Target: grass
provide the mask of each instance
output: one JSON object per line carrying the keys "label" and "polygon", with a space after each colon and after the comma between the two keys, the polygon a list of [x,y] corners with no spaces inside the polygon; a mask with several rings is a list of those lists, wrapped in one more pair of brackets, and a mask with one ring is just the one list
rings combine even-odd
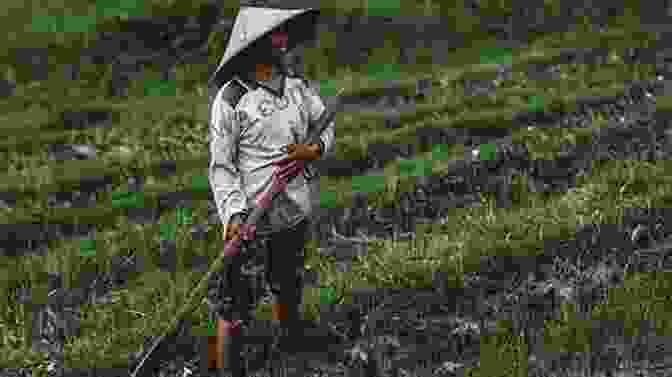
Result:
{"label": "grass", "polygon": [[[185,16],[198,14],[201,6],[207,2],[201,1],[183,2],[156,0],[148,2],[118,1],[60,0],[62,1],[51,2],[45,7],[43,2],[37,1],[20,2],[10,1],[2,4],[4,30],[2,41],[7,50],[2,63],[13,66],[9,53],[15,48],[51,45],[67,59],[67,53],[78,46],[97,41],[96,32],[117,30],[128,16]],[[228,6],[225,11],[233,15],[237,9]],[[56,29],[49,30],[51,23]],[[62,60],[54,63],[63,64]],[[46,28],[49,32],[41,30]]]}
{"label": "grass", "polygon": [[[600,166],[596,174],[584,179],[573,192],[549,198],[541,195],[526,192],[519,197],[524,199],[514,210],[497,209],[491,202],[481,208],[456,210],[448,216],[456,221],[427,230],[433,238],[448,246],[416,249],[407,243],[386,244],[385,252],[371,256],[368,267],[353,270],[352,276],[342,276],[345,282],[364,282],[368,285],[387,286],[422,287],[427,284],[430,268],[457,268],[461,271],[469,271],[472,261],[477,261],[480,255],[525,255],[538,253],[543,246],[543,240],[570,237],[579,225],[595,223],[618,223],[622,209],[642,205],[648,208],[664,206],[664,202],[669,200],[669,189],[666,185],[667,179],[660,176],[653,178],[653,174],[660,174],[671,167],[663,161],[652,164],[636,161],[594,162]],[[415,261],[426,252],[429,260],[444,260],[440,256],[459,255],[464,259],[459,266],[447,261],[436,266],[426,265]],[[373,271],[379,272],[383,266],[396,266],[405,257],[407,261],[405,267],[415,272],[389,270],[389,274],[374,275]],[[649,186],[644,183],[649,178],[657,184]],[[520,184],[519,189],[524,190],[524,186]]]}
{"label": "grass", "polygon": [[[322,177],[319,182],[324,195],[335,194],[332,205],[348,206],[356,192],[371,191],[375,194],[380,193],[393,202],[397,199],[395,194],[385,193],[387,187],[408,187],[416,180],[412,176],[423,175],[421,165],[428,163],[438,172],[453,164],[455,159],[461,159],[464,155],[464,150],[461,145],[444,147],[439,161],[436,150],[424,152],[411,161],[390,162],[384,168],[381,176],[368,177],[338,178]],[[49,210],[45,199],[30,202],[30,207],[22,209],[18,208],[9,213],[6,221],[16,221],[22,217],[33,220],[38,213],[42,221],[57,221],[67,219],[71,221],[79,216],[80,220],[92,221],[110,216],[114,213],[123,213],[114,207],[110,194],[97,195],[101,205],[95,208],[85,209]],[[515,142],[526,142],[534,159],[552,158],[563,143],[587,142],[591,139],[584,130],[560,129],[522,129],[514,132],[511,139]],[[154,203],[154,198],[161,193],[185,190],[193,192],[203,198],[207,198],[207,175],[205,170],[187,170],[186,172],[156,183],[151,183],[145,187],[143,197],[147,199],[147,203]],[[194,188],[194,181],[199,179],[204,183]],[[396,193],[401,192],[398,188],[394,188],[389,192]],[[364,149],[369,145],[365,139],[362,144]],[[336,147],[344,145],[339,139]],[[393,143],[401,143],[405,140],[398,140]],[[377,181],[381,187],[374,187]],[[203,166],[208,165],[203,160]],[[421,172],[416,174],[417,169]]]}
{"label": "grass", "polygon": [[[611,191],[621,187],[623,182],[631,181],[639,190],[639,195],[647,194],[646,187],[637,184],[652,176],[665,177],[664,173],[669,167],[664,164],[623,167],[614,162],[608,169],[601,169],[600,181],[591,178],[590,183],[576,191],[585,197],[575,194],[575,199],[565,194],[549,204],[529,193],[520,196],[529,202],[514,212],[506,212],[487,205],[485,209],[455,210],[463,213],[453,213],[450,218],[463,219],[429,235],[424,241],[412,244],[402,243],[382,245],[368,257],[358,261],[352,275],[337,274],[329,261],[312,253],[309,264],[327,273],[323,285],[336,286],[345,292],[359,284],[363,286],[420,287],[425,283],[433,262],[441,260],[437,255],[461,255],[462,264],[450,266],[463,272],[467,265],[466,256],[477,256],[479,251],[492,250],[491,245],[479,247],[479,242],[485,242],[484,234],[490,234],[488,241],[503,239],[513,240],[513,244],[507,244],[507,250],[521,250],[518,244],[524,244],[525,238],[520,235],[538,234],[540,238],[528,242],[526,250],[535,250],[550,235],[529,230],[530,224],[537,224],[554,211],[573,210],[577,212],[553,216],[553,220],[564,218],[576,219],[578,213],[592,213],[596,218],[584,219],[581,223],[590,223],[594,221],[609,222],[608,215],[595,214],[595,207],[583,208],[584,205],[595,204],[595,198],[604,198],[597,206],[607,207],[614,198]],[[122,250],[142,244],[147,245],[148,240],[156,241],[159,227],[153,227],[143,232],[122,227],[119,231],[101,236],[100,250]],[[76,249],[71,247],[51,257],[57,259],[72,258]],[[316,293],[312,292],[307,300],[308,312],[316,313]],[[46,262],[45,266],[59,265],[77,269],[77,262],[71,260],[67,262]],[[188,250],[188,240],[178,237],[179,252],[194,253]],[[568,237],[577,224],[565,223],[562,230],[567,231]],[[104,264],[108,257],[108,251],[95,257]],[[399,266],[402,260],[407,270],[389,269],[385,266]],[[631,204],[636,204],[637,196],[631,198],[626,196],[621,197]],[[459,250],[446,250],[445,245],[459,245]],[[156,246],[148,246],[147,253],[156,253]],[[197,209],[192,214],[202,218],[204,214]],[[548,227],[557,231],[560,224],[554,223]],[[508,232],[505,237],[501,237],[503,225]],[[136,294],[135,289],[126,288],[125,292]],[[665,182],[656,182],[658,187],[665,187]],[[620,162],[621,165],[631,165],[640,163]],[[97,313],[103,308],[97,307],[91,311]],[[214,253],[213,247],[214,243],[206,247]],[[117,343],[111,343],[111,347],[122,347]],[[175,214],[171,213],[166,218],[174,218]],[[126,241],[119,240],[119,236],[126,237]],[[665,192],[664,197],[669,199],[669,192]],[[153,272],[162,276],[171,274]],[[120,335],[124,338],[129,334],[125,332]],[[94,323],[101,323],[97,316]],[[409,281],[409,277],[421,280]],[[564,235],[553,233],[557,238]],[[82,344],[82,352],[87,347]],[[77,248],[79,243],[72,243]],[[347,281],[347,288],[342,286]],[[141,333],[150,330],[145,328]],[[630,174],[636,174],[633,179]]]}
{"label": "grass", "polygon": [[[525,255],[538,253],[548,239],[570,237],[578,225],[594,223],[616,223],[624,208],[635,206],[662,207],[672,199],[667,174],[671,167],[666,161],[653,164],[631,161],[605,161],[597,174],[584,182],[573,192],[546,201],[539,195],[525,193],[526,203],[511,211],[497,210],[492,202],[481,208],[457,210],[450,214],[455,221],[427,232],[427,236],[417,242],[385,242],[356,263],[351,273],[336,273],[329,260],[312,252],[308,263],[326,274],[322,285],[337,287],[338,291],[347,292],[356,286],[407,287],[423,288],[432,282],[426,279],[437,269],[448,270],[455,279],[474,268],[472,263],[481,255]],[[182,292],[194,284],[195,273],[176,273],[177,281],[170,281],[170,274],[146,268],[141,281],[155,288],[144,291],[132,283],[121,292],[131,303],[119,301],[118,308],[147,308],[147,303],[153,302],[155,312],[140,311],[146,316],[135,315],[128,330],[113,334],[116,340],[108,339],[109,348],[100,349],[101,355],[114,350],[127,349],[119,343],[129,339],[130,334],[152,334],[152,323],[162,322],[178,307]],[[97,262],[104,265],[111,254],[121,253],[132,248],[140,251],[144,255],[156,255],[156,244],[151,247],[151,240],[156,241],[158,226],[138,227],[124,226],[122,221],[120,230],[102,234]],[[30,268],[34,275],[39,275],[40,271],[55,265],[66,266],[72,273],[85,264],[82,257],[76,257],[77,243],[72,243],[71,247],[51,256],[52,262],[33,264]],[[178,255],[188,256],[203,253],[212,257],[217,253],[217,242],[207,243],[204,248],[195,248],[182,233],[178,240]],[[73,353],[80,353],[84,357],[88,348],[86,339],[78,339],[71,345]],[[109,323],[97,317],[90,322],[109,336]],[[313,314],[317,304],[314,293],[307,296],[307,311]],[[91,308],[91,315],[102,315],[113,308]],[[195,217],[203,217],[203,208],[193,211]],[[156,275],[151,285],[146,274]],[[156,307],[157,295],[165,300]],[[173,285],[177,291],[162,291]],[[171,212],[166,218],[174,218],[175,214]],[[92,339],[100,340],[90,332]],[[619,203],[615,209],[612,203]]]}
{"label": "grass", "polygon": [[[579,178],[579,187],[567,193],[547,195],[529,193],[523,176],[514,180],[516,203],[512,209],[500,209],[486,197],[481,208],[451,210],[449,224],[418,228],[419,236],[414,242],[386,241],[375,244],[368,255],[357,260],[350,273],[337,272],[332,259],[318,255],[315,242],[309,246],[307,268],[319,271],[322,285],[345,295],[354,287],[429,287],[434,271],[447,271],[458,286],[464,273],[477,269],[479,255],[535,255],[542,251],[546,240],[572,238],[579,224],[619,222],[625,207],[664,207],[672,201],[669,178],[671,166],[666,160],[653,163],[634,161],[595,161],[592,176]],[[143,337],[158,335],[162,325],[173,315],[201,275],[187,268],[192,257],[203,256],[213,260],[221,247],[219,226],[205,240],[195,243],[186,233],[186,226],[175,225],[176,209],[163,215],[159,225],[136,226],[97,208],[94,214],[79,217],[80,222],[93,222],[100,228],[93,243],[74,240],[57,243],[45,257],[0,258],[0,276],[4,276],[0,306],[0,342],[10,351],[0,356],[0,366],[30,366],[42,371],[44,357],[28,350],[26,308],[10,299],[19,287],[44,287],[47,272],[64,272],[67,287],[76,287],[78,272],[91,269],[110,270],[110,257],[135,252],[148,261],[142,273],[114,293],[111,304],[84,306],[82,337],[68,340],[66,351],[67,364],[82,367],[125,361],[129,353],[139,350]],[[495,100],[450,98],[460,90],[460,79],[490,77],[496,68],[489,64],[464,67],[432,67],[431,76],[445,80],[439,97],[448,97],[420,108],[406,119],[410,125],[401,130],[376,134],[365,138],[350,133],[355,127],[346,128],[337,146],[357,145],[339,150],[345,157],[363,153],[371,142],[406,142],[420,126],[453,127],[510,127],[512,115],[529,107],[530,100],[543,108],[564,111],[572,110],[579,96],[621,94],[623,87],[619,82],[650,76],[652,67],[640,66],[630,69],[616,61],[609,66],[592,68],[584,66],[567,67],[566,75],[574,78],[552,85],[524,81],[524,76],[516,76]],[[170,186],[185,187],[198,176],[200,160],[184,144],[185,134],[193,135],[196,146],[203,141],[202,95],[191,91],[177,97],[141,97],[142,89],[139,85],[137,97],[114,103],[105,97],[86,104],[125,112],[115,131],[91,131],[67,133],[68,142],[94,142],[100,145],[121,145],[142,151],[147,145],[141,140],[171,132],[164,150],[155,145],[145,157],[135,156],[135,164],[119,163],[108,172],[120,176],[127,174],[130,166],[148,166],[161,151],[185,164],[182,174],[155,184],[154,193],[166,191]],[[625,287],[611,290],[608,302],[592,310],[592,318],[627,318],[626,329],[641,319],[662,318],[670,297],[664,274],[636,275],[627,276]],[[601,35],[579,35],[570,33],[534,43],[528,55],[510,58],[519,75],[530,62],[557,58],[558,47],[607,45],[616,50],[650,42],[625,28]],[[483,339],[481,366],[470,371],[472,376],[525,375],[526,344],[517,335],[503,332],[497,337]],[[24,108],[27,104],[50,100],[57,92],[46,87],[21,88],[24,96],[0,104],[17,112],[6,116],[7,127],[0,132],[15,133],[28,118],[36,131],[61,111],[59,106]],[[43,193],[54,188],[53,183],[70,181],[102,171],[100,164],[86,162],[66,163],[52,170],[43,153],[31,161],[25,156],[14,158],[26,167],[49,166],[43,173],[51,180],[35,181],[37,175],[11,185]],[[589,140],[591,130],[516,129],[511,139],[529,146],[535,158],[552,158],[562,142],[576,143]],[[568,307],[562,320],[547,324],[546,333],[558,349],[569,349],[585,341],[580,336],[587,323]],[[412,171],[418,164],[388,164],[382,197],[373,197],[377,205],[396,204],[396,195],[414,181]],[[169,228],[174,228],[180,267],[174,274],[157,269],[159,242]],[[324,178],[323,188],[339,193],[338,204],[347,204],[354,188],[369,189],[372,182],[354,179],[337,181]],[[351,71],[348,77],[339,79],[348,90],[375,93],[381,89]],[[321,290],[312,288],[305,290],[305,313],[310,318],[318,318]],[[432,172],[441,172],[464,153],[463,146],[441,151],[443,161],[434,161]],[[75,210],[46,212],[32,199],[34,219],[52,219]],[[196,200],[191,216],[202,219],[207,215],[206,200]],[[192,317],[201,329],[207,327],[207,309],[202,305]],[[148,109],[137,120],[122,118],[138,109]],[[426,150],[417,160],[429,160],[437,154]],[[338,122],[355,125],[369,115]],[[658,321],[660,332],[669,332],[669,322]],[[665,111],[672,100],[663,98],[658,110]],[[596,114],[593,128],[599,128],[603,120]],[[55,140],[47,137],[38,139],[37,146]],[[21,218],[19,212],[5,216],[6,220]],[[260,307],[258,317],[266,317],[268,308]],[[541,96],[538,91],[552,88],[557,91]],[[45,93],[41,99],[30,98],[35,91]],[[133,126],[139,126],[136,134],[124,135]],[[77,167],[82,173],[65,174]],[[438,111],[442,116],[428,121]],[[154,122],[166,128],[148,126]],[[165,115],[165,109],[178,109]],[[8,166],[17,167],[14,160]],[[145,131],[140,123],[148,124]]]}
{"label": "grass", "polygon": [[[394,131],[383,131],[384,117],[377,113],[345,115],[338,121],[339,131],[344,136],[337,138],[337,158],[355,158],[367,155],[366,146],[377,142],[398,144],[412,138],[419,127],[429,125],[436,127],[507,127],[518,112],[552,109],[567,111],[578,98],[598,92],[603,95],[611,94],[604,87],[617,80],[639,80],[652,74],[653,67],[644,65],[631,68],[624,65],[614,64],[604,69],[605,75],[595,77],[594,71],[581,65],[569,67],[568,72],[574,73],[563,82],[565,86],[569,82],[580,83],[579,88],[550,88],[549,84],[543,87],[554,95],[544,98],[543,104],[539,105],[541,91],[533,85],[523,88],[508,88],[504,86],[494,98],[463,98],[464,89],[458,88],[442,91],[435,96],[448,99],[438,104],[422,104],[414,111],[400,116],[401,121],[411,125]],[[36,148],[46,142],[67,141],[77,143],[94,143],[103,155],[102,162],[82,161],[68,162],[61,166],[54,166],[50,173],[45,151],[33,157],[22,157],[17,153],[10,154],[6,160],[9,167],[21,169],[16,173],[6,174],[4,189],[32,193],[38,190],[45,193],[58,187],[67,187],[90,175],[91,171],[108,171],[112,174],[120,169],[127,170],[134,168],[146,169],[165,159],[181,160],[187,158],[194,162],[194,154],[202,156],[203,166],[207,165],[207,152],[203,147],[207,142],[207,122],[180,121],[182,115],[178,115],[165,126],[157,125],[135,113],[129,111],[129,120],[107,130],[95,129],[81,132],[75,131],[62,132],[54,131],[49,135],[35,136],[27,135],[23,138]],[[139,151],[125,164],[117,152],[117,145]],[[5,148],[9,149],[23,142],[13,139],[5,141]],[[446,114],[455,116],[423,121],[431,116],[439,117]],[[204,113],[203,108],[192,109],[191,114]],[[597,89],[586,89],[596,82],[602,85]],[[134,143],[152,139],[152,145]],[[610,81],[602,81],[599,77],[611,77]],[[617,85],[612,89],[617,93],[621,87]],[[176,123],[182,127],[168,127]],[[185,166],[197,166],[190,163]]]}
{"label": "grass", "polygon": [[[101,98],[99,84],[101,78],[99,73],[96,80],[87,76],[77,84],[58,76],[48,82],[19,86],[16,95],[9,99],[0,102],[0,108],[5,112],[21,111],[27,104],[38,104],[42,102],[56,113],[69,107],[108,106],[119,101],[108,98]],[[601,46],[616,49],[620,47],[645,45],[655,36],[651,33],[630,33],[621,28],[615,28],[606,33],[596,33],[584,36],[578,41],[575,33],[571,32],[553,36],[551,40],[539,39],[533,42],[529,50],[513,56],[514,69],[518,69],[540,60],[545,61],[561,52],[552,50],[559,48],[575,48]],[[496,46],[493,41],[476,41],[473,49],[459,50],[451,55],[451,66],[419,65],[410,69],[399,67],[400,73],[406,78],[400,81],[405,82],[409,89],[413,89],[415,81],[422,77],[440,77],[445,80],[453,80],[462,76],[470,80],[476,75],[486,75],[481,78],[496,74],[496,66],[492,64],[474,64],[482,58],[484,51],[491,50]],[[373,85],[367,73],[350,68],[339,69],[340,75],[330,76],[345,89],[345,93],[375,94],[380,91],[380,85]],[[119,110],[141,109],[153,104],[138,101],[158,101],[153,106],[172,108],[169,98],[144,98],[144,82],[132,87],[129,99],[121,101]],[[202,105],[202,95],[189,94],[183,101],[191,102],[183,104],[187,107]],[[177,76],[187,76],[186,68],[180,68]],[[69,96],[63,96],[63,86],[72,91]],[[157,75],[149,70],[147,74],[148,81]],[[317,78],[324,79],[324,72],[317,72]],[[187,77],[175,83],[187,80]]]}

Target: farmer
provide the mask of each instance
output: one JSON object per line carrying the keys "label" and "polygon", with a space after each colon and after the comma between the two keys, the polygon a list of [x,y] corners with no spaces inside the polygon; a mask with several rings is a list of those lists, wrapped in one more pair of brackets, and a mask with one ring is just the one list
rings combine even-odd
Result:
{"label": "farmer", "polygon": [[[300,144],[325,109],[324,104],[314,88],[310,87],[307,81],[292,72],[285,63],[287,53],[307,38],[313,38],[317,12],[311,9],[275,9],[256,7],[241,7],[234,24],[228,45],[220,64],[212,79],[217,90],[211,108],[211,129],[209,179],[224,230],[225,242],[240,236],[241,227],[257,199],[271,185],[273,173],[279,163],[294,160],[314,161],[330,151],[334,142],[334,122],[322,133],[318,144]],[[308,183],[312,170],[300,175],[274,201],[271,208],[257,224],[256,240],[264,239],[266,253],[266,278],[275,299],[272,305],[273,320],[288,335],[280,342],[284,348],[300,335],[304,247],[308,237],[310,215],[312,210]],[[250,301],[246,282],[240,272],[247,246],[234,260],[226,274],[224,288],[219,290],[219,306],[215,309],[218,319],[215,364],[220,373],[235,376],[244,374],[241,356],[240,330],[256,304]]]}

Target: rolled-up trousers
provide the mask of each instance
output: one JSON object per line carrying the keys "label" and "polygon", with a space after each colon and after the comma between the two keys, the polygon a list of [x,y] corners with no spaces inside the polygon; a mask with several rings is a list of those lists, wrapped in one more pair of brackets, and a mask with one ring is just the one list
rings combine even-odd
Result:
{"label": "rolled-up trousers", "polygon": [[309,237],[310,220],[304,219],[296,225],[288,229],[264,236],[258,236],[256,240],[243,244],[242,253],[235,257],[219,277],[219,283],[215,293],[217,297],[210,300],[221,303],[215,311],[216,318],[229,321],[238,320],[245,322],[250,319],[258,303],[255,297],[260,296],[260,291],[264,291],[263,283],[247,272],[246,267],[250,266],[251,262],[263,260],[265,265],[264,279],[274,296],[276,303],[280,303],[291,312],[286,314],[291,318],[297,315],[302,303],[304,261],[305,257],[305,244]]}

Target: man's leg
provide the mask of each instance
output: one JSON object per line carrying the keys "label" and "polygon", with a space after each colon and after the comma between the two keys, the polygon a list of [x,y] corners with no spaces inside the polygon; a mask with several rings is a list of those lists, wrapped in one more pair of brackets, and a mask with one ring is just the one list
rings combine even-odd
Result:
{"label": "man's leg", "polygon": [[216,352],[217,352],[216,363],[216,368],[220,376],[243,377],[244,375],[243,361],[241,356],[242,346],[241,336],[242,334],[240,321],[235,321],[220,319],[218,322]]}
{"label": "man's leg", "polygon": [[305,249],[309,228],[309,220],[304,220],[293,228],[279,233],[271,237],[268,250],[267,279],[274,296],[273,309],[273,320],[282,329],[290,332],[289,336],[301,331],[298,327],[303,316],[301,311],[303,290],[302,272],[304,267]]}
{"label": "man's leg", "polygon": [[214,357],[217,372],[220,376],[243,377],[244,373],[243,362],[241,355],[242,347],[242,331],[243,321],[247,319],[249,313],[250,301],[248,283],[241,271],[243,256],[234,257],[234,261],[228,266],[220,287],[222,304],[217,313],[218,320],[215,353]]}

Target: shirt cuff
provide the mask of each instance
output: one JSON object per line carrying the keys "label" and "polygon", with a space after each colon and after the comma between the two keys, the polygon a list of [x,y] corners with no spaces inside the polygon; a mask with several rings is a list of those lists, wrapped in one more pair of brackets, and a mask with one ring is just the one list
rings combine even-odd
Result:
{"label": "shirt cuff", "polygon": [[318,144],[320,150],[319,151],[321,157],[324,153],[325,149],[325,145],[323,141],[321,140],[319,140]]}
{"label": "shirt cuff", "polygon": [[241,204],[243,203],[235,203],[234,205],[230,205],[230,206],[223,209],[223,215],[222,222],[227,224],[231,222],[237,214],[241,214],[245,212],[246,208]]}
{"label": "shirt cuff", "polygon": [[243,211],[232,214],[230,219],[230,223],[241,224],[246,220],[249,215],[248,211],[247,210],[243,210]]}

